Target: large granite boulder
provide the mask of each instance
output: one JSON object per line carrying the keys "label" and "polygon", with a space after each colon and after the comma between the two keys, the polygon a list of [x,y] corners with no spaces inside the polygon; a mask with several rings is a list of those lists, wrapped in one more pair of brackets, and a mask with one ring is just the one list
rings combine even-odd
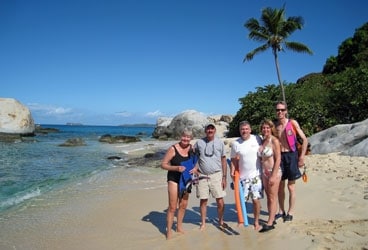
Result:
{"label": "large granite boulder", "polygon": [[215,123],[217,131],[217,136],[221,137],[225,136],[228,130],[229,123],[227,121],[232,121],[232,116],[227,115],[217,116],[208,117],[202,113],[194,110],[186,110],[172,118],[158,118],[155,129],[152,136],[157,139],[179,139],[184,128],[190,128],[193,132],[193,138],[199,138],[205,136],[204,132],[204,128],[207,123],[211,122]]}
{"label": "large granite boulder", "polygon": [[343,124],[335,126],[315,134],[308,138],[311,145],[311,150],[313,154],[325,154],[333,152],[340,152],[344,155],[357,156],[368,156],[368,118],[366,120],[352,124]]}
{"label": "large granite boulder", "polygon": [[18,101],[12,98],[0,98],[0,133],[5,136],[8,135],[33,135],[35,130],[35,125],[29,109]]}

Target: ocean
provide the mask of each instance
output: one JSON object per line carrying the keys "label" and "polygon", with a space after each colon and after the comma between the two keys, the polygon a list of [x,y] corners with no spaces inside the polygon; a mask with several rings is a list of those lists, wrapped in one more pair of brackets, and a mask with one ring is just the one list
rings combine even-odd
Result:
{"label": "ocean", "polygon": [[[125,179],[120,180],[124,188],[129,188],[132,177],[136,171],[152,171],[150,170],[139,170],[126,166],[124,157],[120,160],[112,160],[106,159],[110,156],[123,155],[122,152],[128,152],[140,148],[139,143],[127,144],[108,144],[97,141],[104,134],[117,135],[140,136],[141,140],[146,143],[155,140],[151,138],[154,127],[119,126],[94,126],[72,125],[40,125],[44,128],[54,128],[59,130],[59,132],[53,133],[41,134],[28,138],[25,142],[9,143],[0,142],[0,215],[5,212],[12,209],[24,209],[31,204],[44,195],[56,190],[64,189],[69,185],[76,185],[81,182],[94,180],[103,176],[113,169],[118,168],[126,168],[127,173]],[[61,147],[58,145],[70,138],[82,138],[87,146],[71,147]]]}

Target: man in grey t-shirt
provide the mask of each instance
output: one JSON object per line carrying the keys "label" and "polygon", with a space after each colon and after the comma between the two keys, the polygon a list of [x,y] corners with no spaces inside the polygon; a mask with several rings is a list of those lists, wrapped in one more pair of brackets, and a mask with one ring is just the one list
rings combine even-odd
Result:
{"label": "man in grey t-shirt", "polygon": [[200,200],[201,225],[199,229],[204,230],[206,221],[207,205],[209,194],[216,199],[218,214],[218,218],[220,226],[226,226],[223,219],[224,209],[224,202],[223,198],[226,194],[225,190],[226,186],[227,165],[224,142],[215,136],[216,132],[215,124],[210,123],[205,126],[206,137],[198,140],[193,147],[200,158],[196,167],[199,178],[199,182],[197,186],[197,196]]}

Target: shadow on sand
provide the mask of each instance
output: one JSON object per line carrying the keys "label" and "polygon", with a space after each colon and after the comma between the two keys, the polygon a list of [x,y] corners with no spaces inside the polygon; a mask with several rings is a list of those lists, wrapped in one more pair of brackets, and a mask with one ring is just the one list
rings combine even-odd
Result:
{"label": "shadow on sand", "polygon": [[[156,227],[158,231],[164,235],[166,235],[166,215],[167,209],[161,212],[157,211],[152,211],[148,214],[142,217],[142,221],[149,222]],[[194,206],[187,209],[184,219],[183,223],[188,223],[200,226],[201,219],[200,214],[200,210],[199,206]],[[219,228],[218,221],[216,201],[212,203],[208,203],[207,210],[207,223],[211,224]],[[225,208],[224,217],[225,222],[232,222],[237,223],[237,213],[234,202],[230,204],[225,204]],[[249,226],[254,225],[253,206],[252,202],[246,202],[246,207],[248,216],[248,220]],[[268,215],[268,211],[261,210],[261,215]],[[173,229],[176,230],[176,217],[174,221]],[[265,221],[260,220],[260,224]]]}

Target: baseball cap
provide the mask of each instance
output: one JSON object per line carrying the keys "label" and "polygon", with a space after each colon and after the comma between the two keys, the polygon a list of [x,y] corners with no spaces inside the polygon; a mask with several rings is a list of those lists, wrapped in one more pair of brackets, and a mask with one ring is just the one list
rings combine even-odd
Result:
{"label": "baseball cap", "polygon": [[211,126],[215,128],[216,128],[215,124],[213,122],[209,122],[211,123],[207,123],[205,126],[205,130],[206,129]]}

